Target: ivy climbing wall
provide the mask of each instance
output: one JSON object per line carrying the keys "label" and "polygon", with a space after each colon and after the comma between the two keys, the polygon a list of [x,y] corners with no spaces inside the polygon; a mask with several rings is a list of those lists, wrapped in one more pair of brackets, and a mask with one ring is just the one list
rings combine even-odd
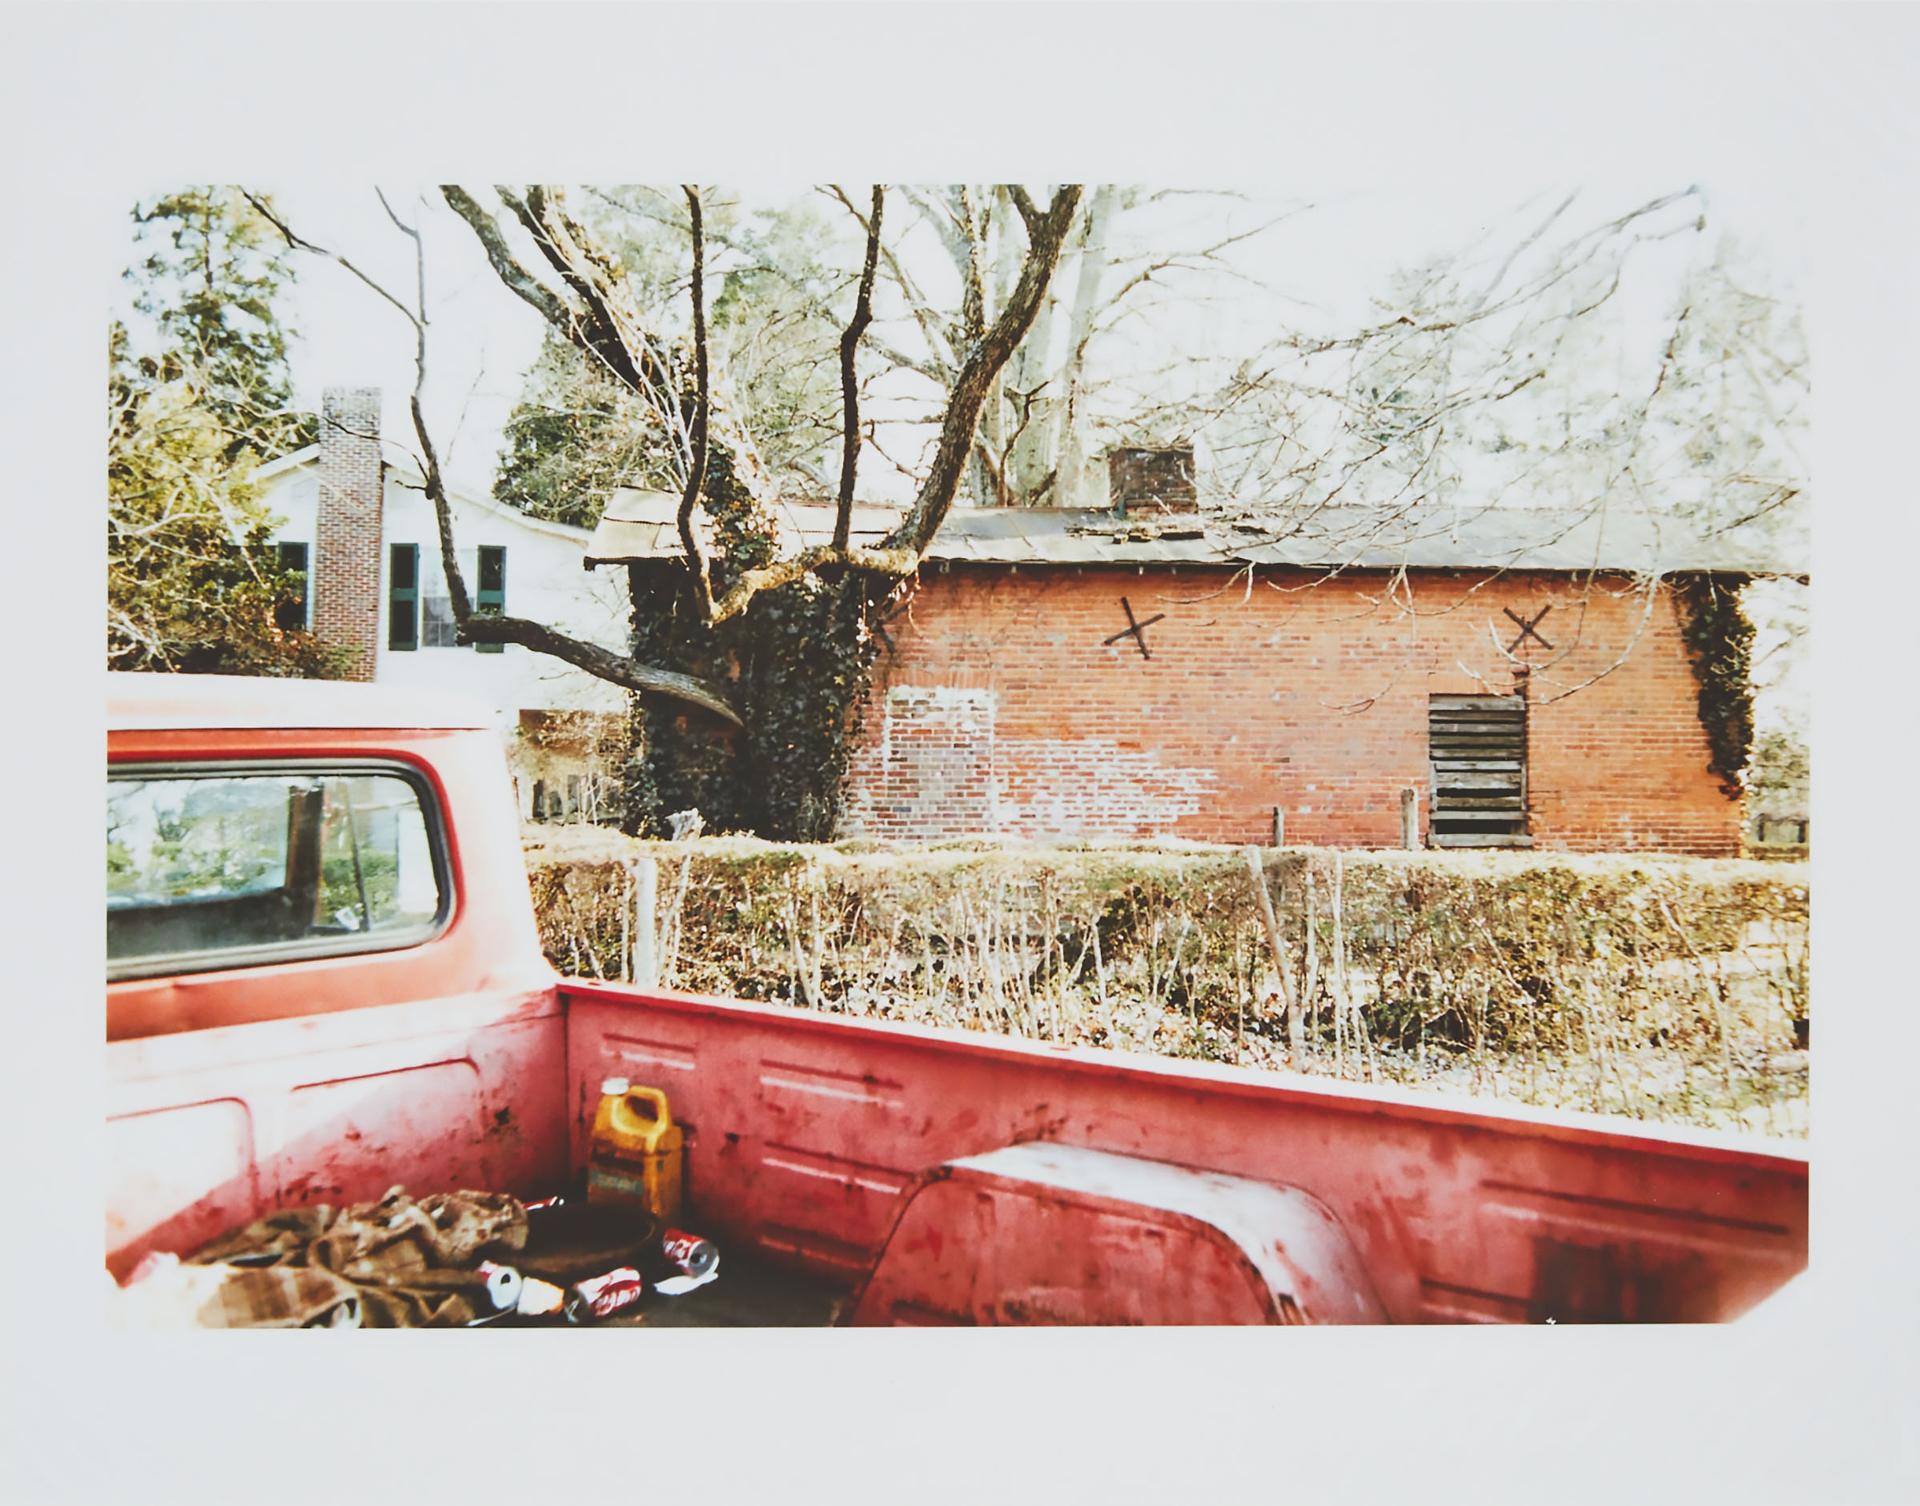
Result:
{"label": "ivy climbing wall", "polygon": [[1040,839],[1152,838],[1270,842],[1278,806],[1289,842],[1374,847],[1399,844],[1401,788],[1420,789],[1423,826],[1429,805],[1428,706],[1431,695],[1527,694],[1527,834],[1536,850],[1738,853],[1740,802],[1714,767],[1726,760],[1702,727],[1700,687],[1674,590],[1644,591],[1631,579],[1461,572],[1352,572],[1327,580],[1302,571],[1262,570],[1253,581],[1224,567],[1141,570],[1097,567],[930,566],[889,629],[853,751],[841,834],[925,840],[979,834]]}

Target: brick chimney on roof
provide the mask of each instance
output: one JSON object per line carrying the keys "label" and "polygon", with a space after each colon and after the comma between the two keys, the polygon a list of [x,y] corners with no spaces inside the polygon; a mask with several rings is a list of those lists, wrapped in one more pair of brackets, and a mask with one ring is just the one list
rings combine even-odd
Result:
{"label": "brick chimney on roof", "polygon": [[374,678],[378,651],[383,509],[383,469],[380,444],[381,395],[378,388],[333,388],[324,390],[319,434],[316,535],[312,574],[314,634],[324,643],[351,651],[348,679],[370,681]]}
{"label": "brick chimney on roof", "polygon": [[1143,513],[1192,513],[1199,510],[1194,475],[1194,452],[1190,446],[1158,448],[1118,448],[1109,452],[1109,506],[1122,516]]}

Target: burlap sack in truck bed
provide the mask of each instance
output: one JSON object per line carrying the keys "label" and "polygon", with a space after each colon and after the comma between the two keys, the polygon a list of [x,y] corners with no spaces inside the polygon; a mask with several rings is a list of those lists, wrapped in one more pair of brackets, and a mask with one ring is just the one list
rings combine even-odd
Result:
{"label": "burlap sack in truck bed", "polygon": [[238,1267],[247,1280],[225,1280],[197,1320],[215,1326],[297,1326],[324,1319],[343,1297],[336,1281],[358,1296],[364,1327],[460,1326],[492,1313],[484,1275],[473,1268],[483,1258],[510,1262],[527,1241],[528,1219],[522,1203],[507,1194],[471,1191],[435,1194],[415,1200],[397,1186],[375,1203],[279,1210],[213,1241],[189,1258],[192,1265]]}

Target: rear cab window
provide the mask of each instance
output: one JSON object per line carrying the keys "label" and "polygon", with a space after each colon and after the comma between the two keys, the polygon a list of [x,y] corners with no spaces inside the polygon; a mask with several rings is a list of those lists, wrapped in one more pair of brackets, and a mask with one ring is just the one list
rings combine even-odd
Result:
{"label": "rear cab window", "polygon": [[427,780],[406,766],[355,762],[323,765],[131,766],[110,770],[107,788],[107,949],[109,979],[246,966],[258,963],[393,949],[422,943],[442,931],[452,908],[443,821]]}

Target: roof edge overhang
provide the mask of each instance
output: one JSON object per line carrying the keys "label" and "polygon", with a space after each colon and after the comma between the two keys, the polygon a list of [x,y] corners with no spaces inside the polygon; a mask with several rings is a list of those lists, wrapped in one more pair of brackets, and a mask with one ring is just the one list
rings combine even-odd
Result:
{"label": "roof edge overhang", "polygon": [[[1415,574],[1420,575],[1541,575],[1594,578],[1641,578],[1650,573],[1639,567],[1616,563],[1577,567],[1539,562],[1423,563],[1375,561],[1319,562],[1255,560],[1240,558],[1216,559],[1004,560],[930,554],[922,559],[919,571],[952,569],[1048,572],[1216,571],[1237,574],[1250,569],[1326,576]],[[1759,580],[1774,579],[1810,584],[1808,571],[1737,564],[1682,564],[1651,571],[1655,579],[1697,576]],[[673,566],[683,561],[679,551],[582,557],[587,571],[603,566]]]}

